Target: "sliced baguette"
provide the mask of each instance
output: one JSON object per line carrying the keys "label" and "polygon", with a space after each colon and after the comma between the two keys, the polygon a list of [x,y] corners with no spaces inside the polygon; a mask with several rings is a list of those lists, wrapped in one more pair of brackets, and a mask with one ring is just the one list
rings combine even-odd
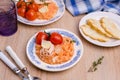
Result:
{"label": "sliced baguette", "polygon": [[102,17],[100,21],[102,26],[106,32],[107,32],[112,35],[112,38],[119,39],[120,39],[120,29],[118,29],[115,23],[111,20],[105,17]]}
{"label": "sliced baguette", "polygon": [[80,26],[80,27],[85,35],[90,37],[91,38],[95,40],[97,40],[101,42],[105,42],[111,40],[109,38],[98,32],[92,28],[88,25],[84,25]]}
{"label": "sliced baguette", "polygon": [[104,30],[104,27],[103,29],[99,21],[94,19],[88,19],[87,22],[87,24],[96,30],[108,37],[113,37],[111,35]]}

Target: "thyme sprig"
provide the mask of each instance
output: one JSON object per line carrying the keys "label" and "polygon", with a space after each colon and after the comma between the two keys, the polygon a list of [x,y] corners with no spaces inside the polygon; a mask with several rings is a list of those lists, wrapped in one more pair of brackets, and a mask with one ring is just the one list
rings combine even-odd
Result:
{"label": "thyme sprig", "polygon": [[89,72],[93,72],[97,70],[97,66],[102,63],[102,61],[104,57],[103,55],[102,57],[101,57],[96,61],[94,61],[88,71]]}

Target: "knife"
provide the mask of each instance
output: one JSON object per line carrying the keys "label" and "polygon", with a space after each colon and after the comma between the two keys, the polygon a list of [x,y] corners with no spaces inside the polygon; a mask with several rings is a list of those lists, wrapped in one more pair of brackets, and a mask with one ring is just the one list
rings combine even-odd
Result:
{"label": "knife", "polygon": [[23,74],[20,69],[15,66],[4,54],[3,51],[2,53],[0,49],[0,60],[2,60],[9,68],[21,78],[24,80],[28,80],[27,79]]}

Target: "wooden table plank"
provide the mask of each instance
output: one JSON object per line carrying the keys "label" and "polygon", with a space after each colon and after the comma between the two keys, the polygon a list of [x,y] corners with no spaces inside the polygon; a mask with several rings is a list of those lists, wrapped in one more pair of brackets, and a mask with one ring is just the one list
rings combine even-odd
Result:
{"label": "wooden table plank", "polygon": [[[40,26],[31,26],[23,24],[19,22],[18,23],[18,30],[14,35],[6,37],[2,36],[0,36],[0,49],[10,58],[8,54],[5,51],[5,47],[8,45],[10,45],[15,51],[19,57],[27,67],[31,75],[37,76],[42,78],[42,80],[120,80],[120,75],[119,77],[120,71],[120,46],[111,48],[107,48],[99,47],[90,43],[83,38],[79,32],[78,27],[80,19],[85,15],[79,15],[81,16],[74,17],[66,11],[62,18],[56,22],[49,25],[38,27]],[[32,36],[37,32],[40,30],[48,29],[49,28],[59,28],[66,29],[74,33],[82,40],[84,47],[84,53],[82,57],[78,63],[73,67],[65,71],[59,72],[50,72],[44,71],[35,67],[35,66],[30,63],[26,55],[26,48],[27,42],[30,38]],[[21,80],[18,76],[13,73],[5,64],[0,61],[0,80]],[[104,56],[103,62],[102,64],[98,66],[98,70],[94,72],[88,72],[88,70],[94,60],[98,60],[97,59],[102,56]]]}

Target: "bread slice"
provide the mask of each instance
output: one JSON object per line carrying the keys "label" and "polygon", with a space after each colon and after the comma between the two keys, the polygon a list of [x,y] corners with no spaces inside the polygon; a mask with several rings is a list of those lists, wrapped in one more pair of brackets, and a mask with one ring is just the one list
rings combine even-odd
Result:
{"label": "bread slice", "polygon": [[113,37],[103,29],[99,21],[94,19],[88,19],[87,22],[88,26],[89,25],[96,30],[108,37]]}
{"label": "bread slice", "polygon": [[100,21],[102,26],[106,32],[107,32],[112,35],[112,38],[120,39],[120,28],[119,30],[115,23],[111,20],[105,17],[102,17]]}
{"label": "bread slice", "polygon": [[84,25],[80,26],[80,27],[85,35],[90,37],[91,38],[95,40],[97,40],[101,42],[105,42],[111,40],[109,38],[102,34],[98,32],[92,28],[88,25]]}

